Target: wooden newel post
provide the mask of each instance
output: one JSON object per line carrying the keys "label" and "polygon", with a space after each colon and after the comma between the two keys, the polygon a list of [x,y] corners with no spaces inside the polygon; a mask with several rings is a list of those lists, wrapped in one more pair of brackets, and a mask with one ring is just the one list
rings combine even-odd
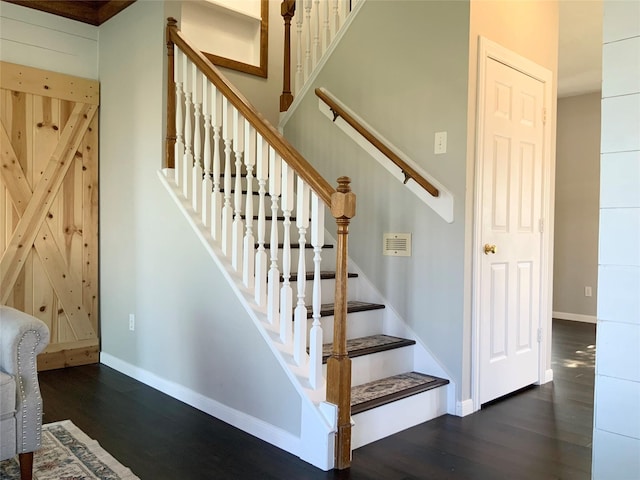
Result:
{"label": "wooden newel post", "polygon": [[296,0],[283,0],[281,6],[281,14],[284,19],[284,64],[283,87],[283,91],[280,100],[280,112],[286,112],[293,101],[293,96],[291,92],[291,39],[290,34],[291,20],[295,14]]}
{"label": "wooden newel post", "polygon": [[338,429],[336,439],[335,469],[341,469],[350,468],[351,456],[351,362],[347,352],[346,324],[347,310],[347,269],[348,247],[348,229],[350,221],[355,215],[356,198],[350,187],[350,177],[339,177],[337,192],[331,196],[331,212],[337,223],[337,237],[335,299],[334,336],[332,353],[327,363],[327,401],[338,406]]}
{"label": "wooden newel post", "polygon": [[167,52],[167,112],[166,135],[165,168],[174,168],[175,164],[176,123],[175,121],[176,107],[176,100],[174,70],[174,44],[171,38],[171,31],[177,28],[177,19],[170,17],[167,20],[166,36]]}

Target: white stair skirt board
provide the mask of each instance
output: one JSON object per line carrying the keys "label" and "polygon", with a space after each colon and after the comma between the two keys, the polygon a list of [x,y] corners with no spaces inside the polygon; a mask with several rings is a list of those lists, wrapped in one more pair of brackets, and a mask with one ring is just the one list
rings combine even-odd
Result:
{"label": "white stair skirt board", "polygon": [[593,324],[597,323],[597,316],[569,313],[552,311],[552,317],[556,319],[565,320],[575,321],[589,323],[593,323]]}
{"label": "white stair skirt board", "polygon": [[[439,190],[439,197],[434,197],[413,180],[410,180],[404,185],[447,222],[452,223],[454,219],[454,198],[451,192],[412,160],[355,113],[337,99],[326,89],[320,89],[365,128],[386,145],[400,158],[418,172]],[[359,133],[341,117],[337,117],[334,122],[334,116],[329,106],[320,99],[318,99],[320,111],[348,136],[382,165],[401,183],[405,183],[405,178],[400,168]]]}
{"label": "white stair skirt board", "polygon": [[352,448],[355,449],[411,427],[438,417],[446,413],[447,407],[447,388],[439,387],[354,415],[351,419],[355,424],[352,430]]}

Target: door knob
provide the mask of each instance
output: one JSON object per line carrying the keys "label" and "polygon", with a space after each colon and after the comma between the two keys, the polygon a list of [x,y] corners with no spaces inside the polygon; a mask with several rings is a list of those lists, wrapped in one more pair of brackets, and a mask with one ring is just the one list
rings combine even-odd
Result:
{"label": "door knob", "polygon": [[492,245],[486,244],[484,246],[484,252],[487,256],[490,253],[495,254],[496,252],[496,245]]}

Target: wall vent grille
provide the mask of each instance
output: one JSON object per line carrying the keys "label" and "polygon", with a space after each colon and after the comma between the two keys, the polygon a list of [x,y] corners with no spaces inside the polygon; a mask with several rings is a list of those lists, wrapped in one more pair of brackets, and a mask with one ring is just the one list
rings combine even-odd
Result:
{"label": "wall vent grille", "polygon": [[385,233],[383,236],[383,255],[390,256],[411,256],[411,233]]}

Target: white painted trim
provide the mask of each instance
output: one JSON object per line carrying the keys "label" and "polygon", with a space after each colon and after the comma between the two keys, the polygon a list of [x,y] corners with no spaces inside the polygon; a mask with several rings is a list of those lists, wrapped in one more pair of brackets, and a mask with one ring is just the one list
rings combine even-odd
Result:
{"label": "white painted trim", "polygon": [[460,402],[456,402],[456,416],[463,417],[469,415],[475,412],[474,407],[474,403],[472,399],[468,399]]}
{"label": "white painted trim", "polygon": [[[479,385],[480,381],[480,339],[479,324],[480,314],[479,289],[475,288],[481,281],[480,275],[481,249],[482,244],[480,223],[482,200],[481,166],[479,160],[479,152],[483,151],[483,134],[484,124],[482,114],[485,101],[485,82],[486,60],[493,59],[538,80],[544,84],[544,106],[549,116],[553,110],[552,106],[553,82],[553,75],[551,71],[531,61],[484,37],[478,36],[478,65],[476,111],[475,177],[474,182],[475,197],[474,208],[474,220],[472,250],[472,317],[471,392],[474,411],[480,409]],[[546,121],[543,130],[543,150],[544,154],[542,207],[541,212],[544,222],[541,250],[541,275],[540,309],[538,325],[542,330],[542,341],[539,345],[538,383],[545,383],[547,376],[546,357],[551,348],[551,303],[553,283],[553,202],[555,179],[555,159],[551,154],[552,150],[551,141],[551,121]]]}
{"label": "white painted trim", "polygon": [[[337,47],[341,40],[360,11],[362,7],[369,0],[358,0],[353,6],[351,11],[346,20],[319,61],[314,68],[311,74],[303,86],[303,88],[298,92],[289,108],[285,113],[281,115],[278,127],[281,132],[284,127],[300,104],[302,100],[307,94],[314,84],[317,77]],[[292,75],[295,73],[292,68]]]}
{"label": "white painted trim", "polygon": [[318,99],[319,110],[349,137],[384,167],[394,177],[402,183],[420,199],[431,208],[447,222],[451,224],[454,220],[454,196],[447,188],[427,172],[375,129],[339,100],[325,88],[321,88],[322,91],[374,136],[389,147],[389,149],[435,186],[439,191],[439,196],[435,197],[428,193],[416,182],[411,180],[405,183],[405,178],[400,168],[340,116],[335,119],[329,106],[323,100]]}
{"label": "white painted trim", "polygon": [[296,455],[300,457],[301,445],[301,439],[286,431],[272,425],[262,420],[227,406],[181,385],[158,376],[146,370],[133,365],[107,353],[101,352],[100,357],[101,363],[164,393],[227,423],[277,447]]}
{"label": "white painted trim", "polygon": [[597,318],[595,315],[573,314],[575,313],[560,312],[552,311],[552,318],[588,323],[597,324]]}

